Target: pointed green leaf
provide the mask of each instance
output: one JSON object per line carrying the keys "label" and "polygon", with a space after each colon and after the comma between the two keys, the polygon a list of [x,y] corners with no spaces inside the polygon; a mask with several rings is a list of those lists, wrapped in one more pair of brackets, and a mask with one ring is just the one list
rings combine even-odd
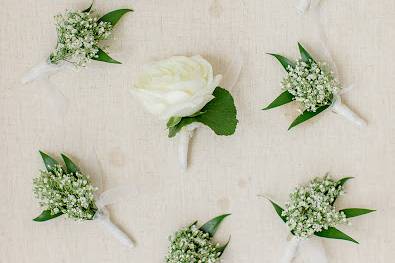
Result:
{"label": "pointed green leaf", "polygon": [[42,158],[46,168],[48,172],[52,172],[55,165],[58,165],[58,163],[57,161],[47,154],[41,151],[39,151],[40,154]]}
{"label": "pointed green leaf", "polygon": [[230,241],[231,237],[230,236],[226,244],[223,245],[218,248],[217,251],[221,254],[218,256],[221,256],[224,252],[224,251],[228,245]]}
{"label": "pointed green leaf", "polygon": [[231,214],[223,214],[225,215],[221,215],[212,219],[203,225],[200,229],[202,231],[209,234],[212,238],[216,232],[218,228],[221,223],[226,217],[230,215]]}
{"label": "pointed green leaf", "polygon": [[310,63],[310,60],[314,62],[316,61],[312,58],[312,57],[299,42],[298,45],[301,57],[304,62],[309,63]]}
{"label": "pointed green leaf", "polygon": [[271,200],[269,200],[274,208],[279,217],[285,222],[286,222],[286,217],[282,215],[282,212],[285,210],[282,208],[277,204]]}
{"label": "pointed green leaf", "polygon": [[353,177],[347,177],[340,179],[338,182],[338,184],[342,186],[349,180],[355,178]]}
{"label": "pointed green leaf", "polygon": [[129,12],[133,12],[133,10],[131,9],[119,9],[110,12],[101,17],[98,21],[99,22],[104,21],[102,22],[107,22],[111,23],[112,26],[115,26],[120,19],[123,15]]}
{"label": "pointed green leaf", "polygon": [[326,230],[325,230],[315,233],[316,236],[333,239],[338,239],[350,241],[355,243],[359,244],[357,241],[352,238],[341,231],[333,227],[330,227]]}
{"label": "pointed green leaf", "polygon": [[184,127],[194,122],[199,122],[204,124],[211,128],[217,135],[231,135],[235,132],[238,121],[236,117],[237,113],[233,98],[231,94],[226,90],[218,86],[213,93],[214,98],[209,102],[201,109],[201,113],[193,115],[188,117],[183,117],[182,119],[176,126],[169,128],[169,137],[173,137]]}
{"label": "pointed green leaf", "polygon": [[343,209],[338,212],[343,212],[346,216],[346,218],[350,218],[359,216],[373,212],[377,211],[375,210],[360,208],[350,208],[346,209]]}
{"label": "pointed green leaf", "polygon": [[288,71],[290,70],[288,68],[289,66],[293,68],[296,65],[295,62],[281,55],[270,53],[266,53],[268,54],[275,57],[281,64],[287,72]]}
{"label": "pointed green leaf", "polygon": [[268,107],[263,108],[263,110],[266,110],[274,108],[288,103],[293,101],[294,96],[287,91],[285,91],[279,95],[272,103],[267,106]]}
{"label": "pointed green leaf", "polygon": [[81,12],[83,12],[88,13],[86,12],[90,12],[92,7],[94,3],[94,0],[93,0],[90,6],[86,9]]}
{"label": "pointed green leaf", "polygon": [[51,213],[49,210],[44,210],[39,216],[33,219],[33,221],[40,222],[42,222],[50,220],[59,216],[63,214],[61,212],[53,215]]}
{"label": "pointed green leaf", "polygon": [[65,155],[63,154],[61,154],[62,157],[66,166],[68,174],[69,173],[75,174],[78,170],[79,172],[79,168],[72,162],[72,160]]}
{"label": "pointed green leaf", "polygon": [[172,117],[168,120],[167,124],[167,128],[171,128],[177,125],[182,119],[182,117]]}
{"label": "pointed green leaf", "polygon": [[291,124],[288,129],[289,130],[298,125],[310,119],[327,109],[331,105],[320,106],[315,112],[308,111],[306,110],[294,120]]}
{"label": "pointed green leaf", "polygon": [[[337,181],[337,186],[344,186],[345,183],[349,180],[355,178],[353,177],[346,177],[344,178],[343,178]],[[335,203],[336,199],[332,202],[332,205]]]}
{"label": "pointed green leaf", "polygon": [[106,53],[102,50],[103,49],[98,48],[98,52],[96,54],[97,57],[94,57],[91,59],[95,60],[110,63],[116,64],[120,64],[122,63],[113,59]]}
{"label": "pointed green leaf", "polygon": [[193,222],[193,223],[188,226],[191,227],[197,224],[199,222],[197,221]]}

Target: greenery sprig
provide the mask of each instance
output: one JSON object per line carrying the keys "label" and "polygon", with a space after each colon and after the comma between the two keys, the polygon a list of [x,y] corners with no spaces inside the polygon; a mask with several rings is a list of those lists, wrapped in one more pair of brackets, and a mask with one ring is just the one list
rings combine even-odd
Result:
{"label": "greenery sprig", "polygon": [[221,223],[229,214],[226,214],[216,217],[209,221],[199,228],[197,225],[197,221],[187,227],[183,228],[175,233],[170,239],[171,245],[170,243],[168,254],[166,258],[166,263],[217,263],[229,243],[230,238],[226,244],[222,245],[212,243],[211,241]]}
{"label": "greenery sprig", "polygon": [[321,178],[315,178],[305,186],[297,187],[290,195],[290,200],[286,203],[285,209],[269,199],[279,217],[285,222],[293,235],[302,238],[308,238],[313,235],[326,238],[347,240],[358,244],[358,242],[346,234],[334,227],[342,223],[347,223],[349,218],[356,217],[376,211],[371,209],[359,208],[350,208],[337,211],[335,206],[335,202],[340,195],[344,194],[344,184],[353,177],[347,177],[336,181],[328,176]]}
{"label": "greenery sprig", "polygon": [[94,193],[97,189],[91,185],[88,176],[83,174],[77,166],[66,155],[62,154],[61,155],[65,165],[64,167],[53,158],[47,154],[40,151],[41,156],[47,170],[40,171],[40,175],[33,180],[33,191],[41,206],[45,210],[38,216],[32,220],[39,222],[47,221],[62,215],[66,215],[70,218],[77,220],[93,220],[98,209],[95,203]]}
{"label": "greenery sprig", "polygon": [[293,101],[297,101],[301,104],[303,113],[296,118],[291,124],[288,129],[290,129],[312,118],[330,107],[336,95],[341,88],[338,82],[334,77],[332,72],[328,70],[326,64],[318,62],[312,57],[300,43],[298,43],[301,58],[295,62],[281,55],[275,54],[268,54],[275,57],[285,69],[287,73],[282,82],[283,92],[271,103],[262,110],[267,110],[284,105]]}
{"label": "greenery sprig", "polygon": [[97,17],[94,11],[92,9],[93,1],[89,8],[82,11],[66,11],[66,13],[55,16],[58,39],[56,48],[51,54],[49,58],[49,63],[56,64],[62,61],[66,61],[78,66],[84,66],[91,60],[95,60],[110,63],[120,64],[122,63],[111,58],[99,45],[100,41],[108,39],[110,36],[114,27],[125,13],[134,11],[131,9],[119,9],[110,12],[101,17]]}

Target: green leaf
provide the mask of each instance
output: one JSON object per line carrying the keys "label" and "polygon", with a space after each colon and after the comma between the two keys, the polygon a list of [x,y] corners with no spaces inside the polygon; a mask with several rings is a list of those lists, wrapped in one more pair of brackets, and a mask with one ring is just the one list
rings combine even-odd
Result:
{"label": "green leaf", "polygon": [[183,117],[181,121],[177,125],[170,128],[169,131],[169,137],[174,137],[183,127],[188,125],[194,122],[199,122],[204,124],[211,128],[217,135],[231,135],[235,132],[238,121],[236,117],[237,113],[233,98],[231,94],[226,90],[218,86],[213,93],[214,99],[207,103],[201,110],[201,114],[197,115],[195,114],[189,117]]}
{"label": "green leaf", "polygon": [[220,254],[218,255],[221,256],[224,252],[224,251],[228,245],[230,241],[231,237],[230,236],[226,244],[223,245],[218,248],[217,250]]}
{"label": "green leaf", "polygon": [[129,12],[133,12],[133,10],[131,9],[119,9],[110,12],[101,17],[98,21],[99,22],[104,21],[102,22],[107,22],[111,23],[112,26],[115,26],[120,19],[123,15]]}
{"label": "green leaf", "polygon": [[269,200],[274,208],[276,212],[282,220],[286,223],[286,217],[282,215],[282,212],[285,210],[282,208],[277,204],[271,200]]}
{"label": "green leaf", "polygon": [[296,66],[295,62],[281,55],[271,53],[267,53],[267,54],[275,57],[281,64],[287,72],[289,71],[288,68],[290,65],[292,68]]}
{"label": "green leaf", "polygon": [[263,108],[263,110],[266,110],[274,108],[288,103],[293,101],[294,96],[287,91],[285,91],[279,95],[272,103],[267,106],[268,107]]}
{"label": "green leaf", "polygon": [[237,113],[233,98],[231,94],[226,90],[218,86],[214,91],[212,96],[216,97],[203,107],[201,111],[205,113],[195,117],[198,121],[208,126],[218,135],[231,135],[235,132],[238,121],[236,117]]}
{"label": "green leaf", "polygon": [[72,160],[65,155],[63,154],[61,154],[62,157],[66,166],[68,174],[69,173],[70,173],[74,174],[79,171],[79,169],[72,161]]}
{"label": "green leaf", "polygon": [[101,49],[98,46],[98,52],[96,54],[97,57],[92,57],[93,60],[95,60],[109,63],[118,64],[122,64],[122,63],[113,59],[106,53]]}
{"label": "green leaf", "polygon": [[354,178],[355,177],[346,177],[344,178],[343,178],[338,181],[338,185],[339,185],[343,186],[347,181]]}
{"label": "green leaf", "polygon": [[90,12],[92,7],[94,3],[94,0],[93,0],[90,6],[86,9],[81,12],[83,12],[88,13],[86,12]]}
{"label": "green leaf", "polygon": [[331,105],[326,105],[318,108],[317,109],[315,112],[308,111],[306,110],[294,120],[291,124],[288,129],[289,130],[298,125],[310,119],[327,109]]}
{"label": "green leaf", "polygon": [[42,158],[46,168],[48,172],[52,172],[54,166],[60,164],[57,161],[47,154],[41,151],[39,151],[40,154]]}
{"label": "green leaf", "polygon": [[377,211],[375,210],[360,208],[350,208],[346,209],[343,209],[338,212],[343,212],[346,216],[346,218],[358,217],[359,216],[373,212]]}
{"label": "green leaf", "polygon": [[333,227],[330,227],[326,230],[325,230],[315,233],[316,236],[333,239],[338,239],[350,241],[355,243],[359,244],[358,242],[349,236],[337,229]]}
{"label": "green leaf", "polygon": [[216,232],[218,228],[221,223],[226,217],[230,215],[231,214],[223,214],[225,215],[221,215],[212,219],[203,225],[200,229],[202,231],[209,234],[212,238]]}
{"label": "green leaf", "polygon": [[298,45],[301,57],[303,61],[309,64],[310,64],[310,60],[314,62],[316,61],[312,58],[312,57],[299,42]]}
{"label": "green leaf", "polygon": [[167,124],[167,128],[171,128],[177,125],[182,119],[182,117],[172,117],[168,120]]}
{"label": "green leaf", "polygon": [[62,213],[61,212],[53,215],[51,213],[49,210],[44,210],[39,216],[33,219],[33,221],[40,222],[42,222],[47,221],[62,215]]}

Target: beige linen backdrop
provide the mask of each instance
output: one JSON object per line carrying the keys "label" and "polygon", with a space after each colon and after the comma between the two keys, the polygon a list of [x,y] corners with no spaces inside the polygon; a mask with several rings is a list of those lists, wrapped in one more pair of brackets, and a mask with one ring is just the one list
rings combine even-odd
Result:
{"label": "beige linen backdrop", "polygon": [[[0,0],[0,232],[0,263],[36,263],[63,262],[86,263],[109,262],[125,263],[136,262],[164,262],[170,234],[197,219],[203,222],[221,213],[233,213],[224,222],[215,238],[223,243],[231,235],[231,242],[223,257],[224,262],[235,263],[278,262],[288,232],[268,202],[257,195],[266,194],[283,204],[293,187],[328,172],[337,177],[350,176],[356,177],[347,186],[347,195],[339,200],[338,207],[365,207],[378,209],[376,213],[351,220],[353,225],[340,228],[360,242],[359,246],[346,241],[323,240],[331,263],[374,262],[393,262],[395,254],[395,199],[394,194],[395,172],[394,166],[395,148],[395,2],[391,0],[333,0],[324,2],[323,16],[329,39],[328,44],[337,63],[344,84],[355,83],[355,88],[344,96],[344,101],[369,122],[368,128],[360,129],[329,111],[289,132],[287,126],[297,114],[295,104],[265,112],[260,109],[279,94],[283,68],[265,52],[277,52],[294,58],[298,56],[296,41],[302,42],[317,57],[323,54],[312,14],[297,15],[293,0],[174,0],[96,1],[95,8],[102,13],[118,8],[133,7],[136,12],[127,14],[115,29],[114,40],[109,42],[110,54],[124,64],[116,65],[95,62],[78,72],[64,71],[51,77],[52,87],[41,81],[22,86],[19,79],[28,69],[46,58],[57,41],[53,16],[68,8],[83,9],[91,3],[87,0],[26,0],[22,1]],[[239,123],[236,134],[230,137],[215,136],[208,128],[200,129],[193,140],[189,170],[182,174],[177,164],[177,140],[167,138],[164,123],[147,113],[129,92],[138,71],[144,63],[174,55],[201,54],[213,64],[216,73],[223,73],[235,52],[240,49],[244,59],[244,67],[233,93],[238,110]],[[54,154],[64,152],[74,158],[103,190],[123,184],[139,194],[109,208],[115,221],[138,242],[134,250],[123,247],[99,225],[92,222],[79,223],[61,218],[44,223],[32,222],[40,210],[32,194],[32,180],[43,166],[38,149]],[[57,98],[62,97],[69,102],[68,111],[62,109]],[[101,164],[94,162],[95,151]]]}

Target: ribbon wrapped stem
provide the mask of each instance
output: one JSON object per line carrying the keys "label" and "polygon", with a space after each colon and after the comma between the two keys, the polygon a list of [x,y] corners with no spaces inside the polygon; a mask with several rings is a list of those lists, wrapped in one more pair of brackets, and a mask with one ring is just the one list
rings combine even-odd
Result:
{"label": "ribbon wrapped stem", "polygon": [[344,103],[343,104],[340,96],[338,96],[334,102],[332,106],[332,111],[342,116],[346,119],[350,121],[356,125],[360,127],[364,127],[367,125],[366,121],[361,118],[346,105]]}
{"label": "ribbon wrapped stem", "polygon": [[100,223],[117,239],[124,245],[127,247],[131,248],[136,247],[134,243],[125,232],[124,232],[116,225],[112,222],[109,216],[108,212],[103,209],[102,209],[97,212],[95,219],[96,220]]}
{"label": "ribbon wrapped stem", "polygon": [[68,65],[64,62],[60,62],[57,64],[53,64],[48,61],[45,61],[35,66],[31,69],[23,76],[21,80],[22,84],[25,84],[32,81],[36,80],[40,78],[47,77],[57,72],[63,68],[64,68]]}
{"label": "ribbon wrapped stem", "polygon": [[188,159],[189,147],[190,141],[194,134],[195,130],[201,125],[197,123],[193,123],[185,127],[183,127],[178,136],[179,136],[178,153],[179,165],[184,172],[187,168],[188,164]]}

